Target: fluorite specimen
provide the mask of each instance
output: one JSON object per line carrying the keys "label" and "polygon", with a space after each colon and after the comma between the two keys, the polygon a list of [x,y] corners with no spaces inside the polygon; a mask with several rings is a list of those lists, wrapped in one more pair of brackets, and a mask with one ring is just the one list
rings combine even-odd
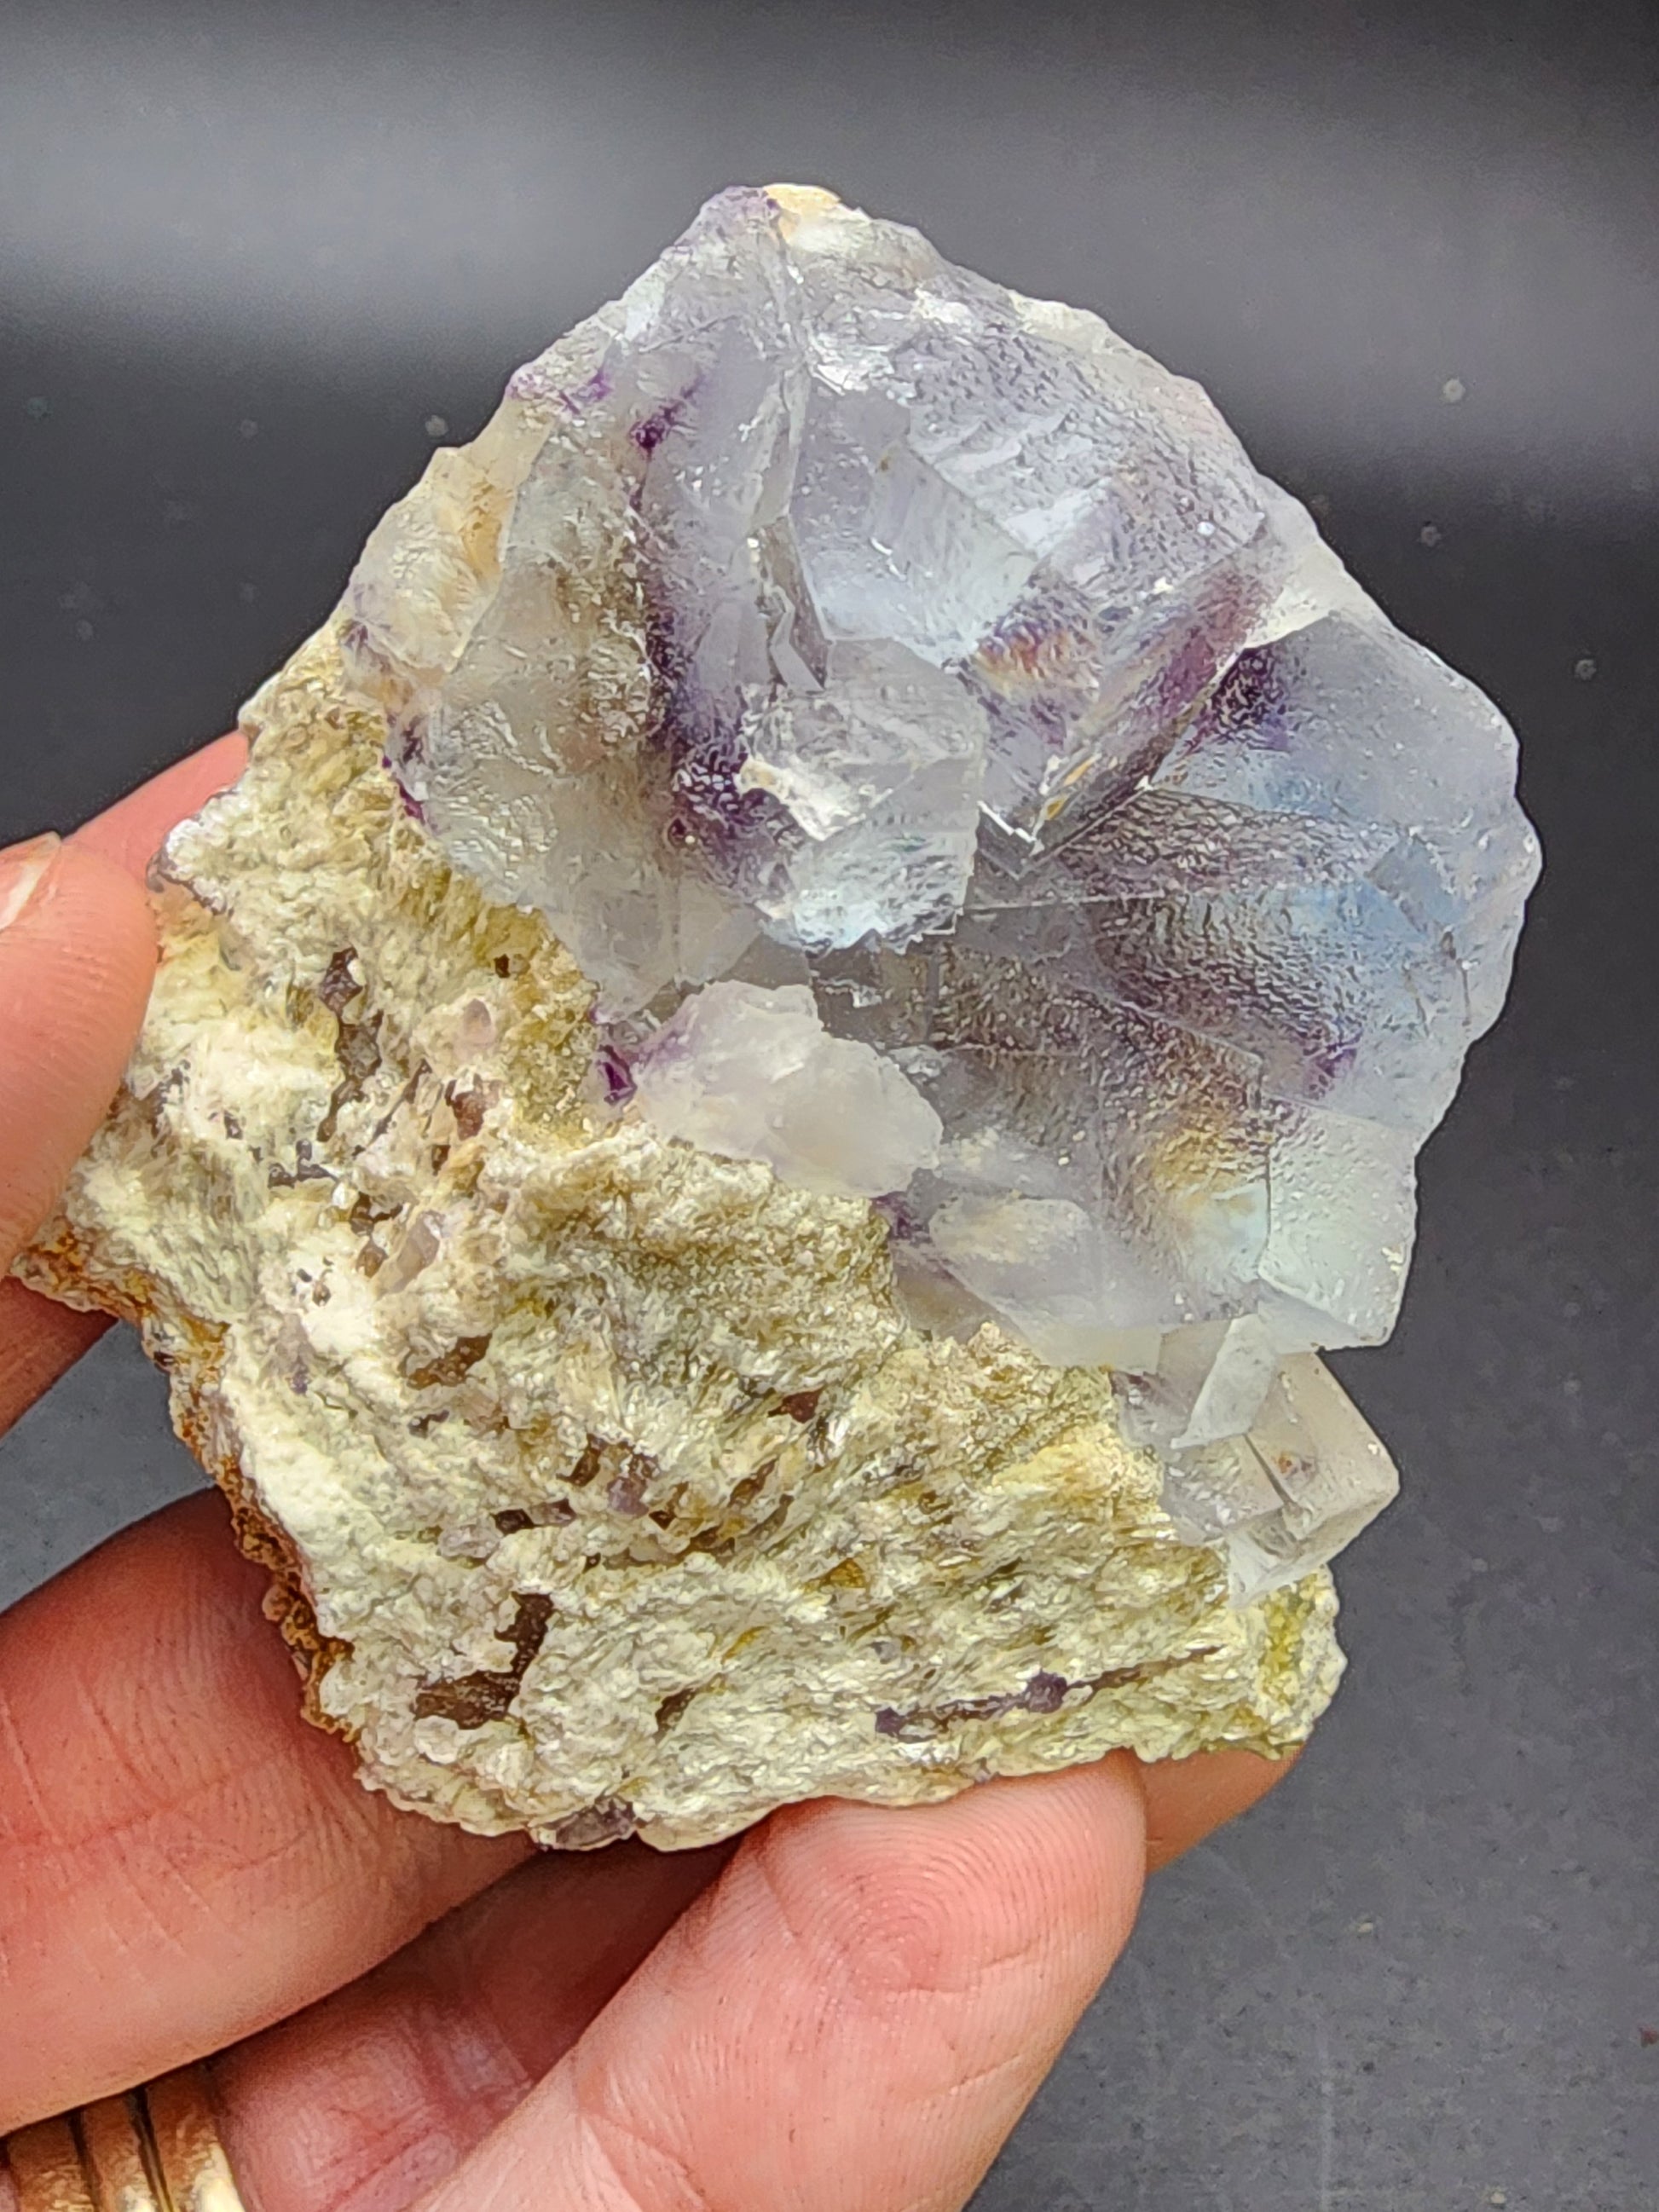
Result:
{"label": "fluorite specimen", "polygon": [[1129,1431],[1165,1451],[1171,1511],[1197,1536],[1226,1539],[1247,1590],[1316,1564],[1389,1493],[1370,1454],[1320,1487],[1320,1513],[1282,1471],[1342,1452],[1306,1355],[1386,1337],[1396,1316],[1413,1242],[1414,1154],[1451,1099],[1466,1048],[1498,1012],[1538,853],[1514,797],[1514,738],[1490,702],[1385,620],[1346,574],[1298,504],[1259,474],[1207,400],[1083,313],[1026,300],[945,264],[921,237],[813,191],[727,191],[630,290],[520,372],[479,447],[449,459],[432,501],[394,510],[372,538],[349,592],[354,671],[392,720],[392,771],[441,846],[501,899],[540,910],[595,985],[614,1086],[666,1133],[769,1166],[788,1183],[883,1200],[917,1310],[964,1328],[993,1316],[1053,1363],[1107,1365],[1121,1376]]}
{"label": "fluorite specimen", "polygon": [[787,187],[724,193],[629,292],[524,369],[475,443],[443,453],[373,534],[338,613],[248,708],[249,773],[171,841],[158,872],[165,958],[128,1087],[21,1272],[45,1290],[133,1317],[171,1374],[176,1419],[230,1497],[324,1723],[352,1739],[368,1783],[435,1815],[581,1846],[628,1833],[690,1845],[820,1791],[904,1802],[1129,1746],[1147,1757],[1301,1741],[1337,1680],[1328,1559],[1393,1492],[1390,1463],[1315,1355],[1387,1334],[1413,1237],[1413,1160],[1500,1000],[1537,851],[1513,799],[1514,743],[1481,696],[1387,623],[1202,397],[1080,313],[1026,301],[945,264],[915,233]]}

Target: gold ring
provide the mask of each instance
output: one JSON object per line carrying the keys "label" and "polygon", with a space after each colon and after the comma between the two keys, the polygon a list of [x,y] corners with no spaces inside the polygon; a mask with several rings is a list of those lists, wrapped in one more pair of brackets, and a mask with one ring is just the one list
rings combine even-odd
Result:
{"label": "gold ring", "polygon": [[19,2212],[244,2212],[216,2123],[205,2077],[199,2067],[188,2067],[124,2095],[98,2100],[72,2114],[24,2127],[4,2140],[3,2151],[17,2191]]}

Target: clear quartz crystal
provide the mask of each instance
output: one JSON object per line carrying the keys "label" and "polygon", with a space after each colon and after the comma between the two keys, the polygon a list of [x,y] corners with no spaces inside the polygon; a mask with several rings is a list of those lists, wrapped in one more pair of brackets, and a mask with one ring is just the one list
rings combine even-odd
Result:
{"label": "clear quartz crystal", "polygon": [[387,516],[354,576],[347,646],[360,681],[388,713],[388,759],[414,812],[495,896],[541,908],[593,982],[617,1089],[665,1133],[888,1208],[899,1285],[930,1327],[996,1319],[1053,1362],[1110,1364],[1133,1431],[1164,1455],[1176,1518],[1229,1550],[1241,1589],[1267,1587],[1325,1556],[1386,1498],[1393,1474],[1310,1352],[1382,1339],[1396,1316],[1413,1233],[1415,1153],[1453,1096],[1465,1051],[1500,1007],[1538,848],[1514,798],[1515,740],[1490,702],[1389,623],[1346,574],[1299,505],[1256,471],[1207,398],[1079,311],[1028,300],[945,263],[922,237],[812,191],[726,191],[629,291],[519,373],[482,438],[436,462],[438,498]]}

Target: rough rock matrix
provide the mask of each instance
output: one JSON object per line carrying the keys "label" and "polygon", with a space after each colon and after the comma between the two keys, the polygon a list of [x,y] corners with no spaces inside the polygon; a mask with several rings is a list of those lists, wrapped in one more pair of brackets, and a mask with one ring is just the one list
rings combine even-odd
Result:
{"label": "rough rock matrix", "polygon": [[338,614],[250,704],[247,775],[172,839],[157,874],[167,954],[127,1088],[21,1273],[53,1294],[128,1315],[169,1372],[179,1429],[227,1491],[305,1674],[312,1716],[351,1737],[366,1780],[405,1806],[563,1844],[702,1843],[810,1794],[911,1802],[1128,1746],[1147,1756],[1301,1741],[1338,1678],[1328,1559],[1393,1492],[1389,1462],[1314,1354],[1387,1334],[1410,1252],[1413,1158],[1500,1000],[1536,850],[1513,801],[1513,739],[1480,695],[1389,627],[1198,394],[1079,313],[1028,301],[945,265],[915,234],[787,187],[724,194],[631,292],[526,368],[473,446],[442,454],[373,536]]}

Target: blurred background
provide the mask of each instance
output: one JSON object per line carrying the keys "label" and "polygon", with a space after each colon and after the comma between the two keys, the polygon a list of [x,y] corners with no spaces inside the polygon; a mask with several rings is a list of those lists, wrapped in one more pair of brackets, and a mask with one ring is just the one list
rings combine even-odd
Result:
{"label": "blurred background", "polygon": [[[1645,0],[1359,1],[772,1],[402,0],[399,5],[0,5],[0,839],[79,818],[233,720],[240,699],[330,609],[365,532],[439,443],[473,434],[513,367],[623,285],[727,181],[809,180],[926,229],[947,254],[1024,290],[1080,303],[1209,388],[1262,465],[1296,490],[1391,615],[1492,692],[1523,734],[1523,793],[1547,852],[1511,1004],[1424,1162],[1422,1238],[1403,1323],[1390,1346],[1336,1363],[1402,1464],[1405,1498],[1341,1563],[1351,1679],[1293,1777],[1250,1819],[1157,1881],[1130,1953],[975,2203],[988,2212],[1651,2212],[1659,2183],[1656,1484],[1656,962],[1659,937],[1659,13]],[[0,1444],[0,1602],[198,1478],[167,1432],[159,1381],[114,1337]]]}

